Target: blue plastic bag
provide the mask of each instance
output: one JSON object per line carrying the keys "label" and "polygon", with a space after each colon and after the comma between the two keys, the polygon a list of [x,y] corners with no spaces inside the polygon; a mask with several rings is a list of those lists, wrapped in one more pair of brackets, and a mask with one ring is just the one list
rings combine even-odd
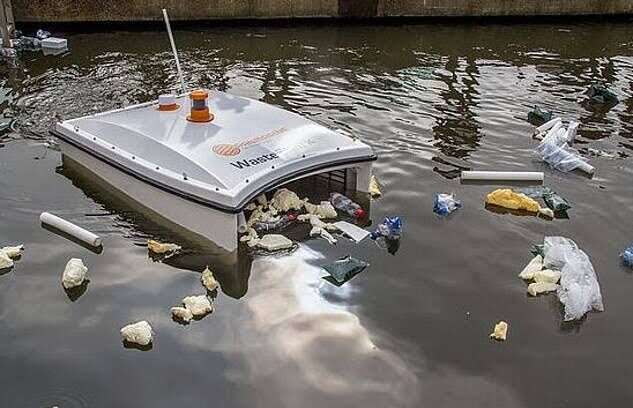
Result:
{"label": "blue plastic bag", "polygon": [[633,246],[630,247],[625,249],[620,256],[622,257],[624,263],[628,266],[633,266]]}
{"label": "blue plastic bag", "polygon": [[435,195],[433,211],[441,216],[445,216],[462,207],[461,200],[456,200],[453,193],[450,194],[440,193]]}
{"label": "blue plastic bag", "polygon": [[399,239],[402,233],[402,222],[401,217],[397,216],[395,217],[386,217],[383,221],[374,231],[370,233],[370,238],[374,240],[380,237],[391,239]]}

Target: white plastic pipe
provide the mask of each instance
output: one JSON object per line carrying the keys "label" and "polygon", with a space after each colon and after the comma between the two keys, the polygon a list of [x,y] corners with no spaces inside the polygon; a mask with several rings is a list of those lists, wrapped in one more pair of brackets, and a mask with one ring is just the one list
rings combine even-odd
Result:
{"label": "white plastic pipe", "polygon": [[507,181],[544,181],[544,172],[523,172],[501,171],[462,171],[461,176],[462,180],[473,180],[494,181],[498,180]]}
{"label": "white plastic pipe", "polygon": [[237,216],[237,228],[239,233],[245,233],[248,229],[244,213],[242,210]]}
{"label": "white plastic pipe", "polygon": [[173,37],[168,16],[166,9],[162,9],[163,15],[168,33],[171,45],[172,51],[174,55],[175,60],[178,74],[181,84],[183,91],[183,93],[187,93],[187,90],[182,73],[180,64],[177,51]]}
{"label": "white plastic pipe", "polygon": [[102,241],[100,237],[95,234],[65,220],[47,212],[43,212],[40,216],[41,223],[51,226],[95,248],[102,246]]}

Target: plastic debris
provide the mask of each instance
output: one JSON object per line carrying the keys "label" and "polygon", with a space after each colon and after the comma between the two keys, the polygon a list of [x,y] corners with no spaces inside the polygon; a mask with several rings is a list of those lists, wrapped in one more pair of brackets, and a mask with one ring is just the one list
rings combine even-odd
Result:
{"label": "plastic debris", "polygon": [[336,192],[330,193],[330,202],[332,203],[333,207],[348,214],[350,216],[356,218],[362,218],[365,216],[365,212],[360,205],[356,203],[352,200],[344,195]]}
{"label": "plastic debris", "polygon": [[549,130],[555,126],[562,126],[562,119],[559,117],[555,118],[554,118],[539,126],[534,130],[534,137],[538,139],[542,139]]}
{"label": "plastic debris", "polygon": [[17,55],[17,51],[13,48],[5,47],[7,48],[1,48],[0,51],[0,56],[7,58],[15,58]]}
{"label": "plastic debris", "polygon": [[99,236],[64,219],[47,212],[42,212],[40,215],[40,222],[53,227],[58,230],[63,232],[92,247],[98,248],[102,245],[102,241]]}
{"label": "plastic debris", "polygon": [[507,322],[503,321],[501,321],[495,325],[493,331],[490,335],[490,338],[492,338],[499,341],[505,341],[507,337],[508,326]]}
{"label": "plastic debris", "polygon": [[533,283],[530,283],[527,288],[528,295],[535,296],[544,293],[555,291],[558,289],[559,285],[554,283],[546,282],[537,282]]}
{"label": "plastic debris", "polygon": [[19,38],[21,39],[20,40],[22,47],[27,49],[34,50],[39,49],[41,46],[41,40],[35,37],[31,37],[23,36]]}
{"label": "plastic debris", "polygon": [[269,206],[272,207],[281,212],[286,212],[290,210],[301,210],[303,207],[305,202],[298,197],[295,193],[285,188],[281,188],[274,193],[273,198],[269,201]]}
{"label": "plastic debris", "polygon": [[445,216],[462,207],[462,204],[460,200],[456,200],[453,193],[450,194],[440,193],[435,195],[433,211],[441,216]]}
{"label": "plastic debris", "polygon": [[88,269],[83,263],[81,259],[75,258],[71,258],[67,263],[62,275],[62,284],[65,289],[70,289],[82,285],[86,277]]}
{"label": "plastic debris", "polygon": [[4,247],[0,249],[0,253],[2,253],[12,259],[20,257],[23,253],[24,251],[24,246],[25,245],[22,244],[15,246],[10,246]]}
{"label": "plastic debris", "polygon": [[182,302],[188,310],[190,310],[193,316],[197,317],[201,317],[213,312],[213,306],[211,302],[207,296],[203,295],[196,296],[188,296],[183,299]]}
{"label": "plastic debris", "polygon": [[355,225],[344,221],[338,221],[330,225],[332,225],[337,228],[347,236],[353,239],[357,243],[361,241],[365,238],[370,235],[370,232]]}
{"label": "plastic debris", "polygon": [[248,204],[244,207],[245,210],[250,211],[254,211],[257,207],[257,205],[253,202],[252,202]]}
{"label": "plastic debris", "polygon": [[528,113],[528,121],[541,124],[545,123],[551,120],[553,114],[550,110],[550,112],[546,112],[542,110],[541,110],[539,106],[535,105],[533,110]]}
{"label": "plastic debris", "polygon": [[193,313],[188,308],[184,307],[176,306],[178,307],[172,307],[170,310],[173,318],[174,318],[183,322],[188,323],[190,322],[193,317]]}
{"label": "plastic debris", "polygon": [[282,235],[276,234],[268,234],[259,239],[250,242],[256,241],[253,246],[256,246],[264,249],[270,252],[293,248],[294,244],[291,240]]}
{"label": "plastic debris", "polygon": [[305,209],[307,213],[311,214],[323,219],[336,218],[338,214],[337,214],[336,210],[332,204],[328,201],[323,201],[317,205],[306,202],[304,204]]}
{"label": "plastic debris", "polygon": [[152,328],[147,321],[139,321],[139,322],[127,325],[123,327],[120,331],[122,337],[124,341],[142,346],[148,346],[152,341]]}
{"label": "plastic debris", "polygon": [[251,246],[251,242],[255,242],[259,239],[258,235],[254,228],[250,227],[246,230],[246,234],[240,237],[240,242],[244,242]]}
{"label": "plastic debris", "polygon": [[621,253],[621,257],[625,265],[632,266],[633,266],[633,246],[627,248]]}
{"label": "plastic debris", "polygon": [[288,226],[297,219],[296,215],[292,214],[287,214],[280,218],[275,221],[258,221],[253,224],[253,229],[258,232],[276,230],[280,230]]}
{"label": "plastic debris", "polygon": [[352,257],[348,255],[332,263],[321,266],[334,280],[337,284],[342,284],[348,281],[368,267],[369,263]]}
{"label": "plastic debris", "polygon": [[533,199],[543,199],[546,205],[555,213],[562,213],[572,208],[570,204],[562,197],[548,187],[542,186],[534,186],[530,187],[517,188],[517,192],[524,194]]}
{"label": "plastic debris", "polygon": [[486,195],[486,203],[514,210],[525,210],[534,213],[538,213],[540,207],[539,203],[523,194],[513,192],[511,189],[498,189]]}
{"label": "plastic debris", "polygon": [[373,232],[370,233],[370,238],[375,240],[381,237],[392,239],[399,239],[402,234],[402,222],[401,217],[397,216],[395,217],[385,217],[384,219]]}
{"label": "plastic debris", "polygon": [[36,33],[36,38],[40,40],[42,40],[50,37],[51,35],[51,33],[42,29],[38,29]]}
{"label": "plastic debris", "polygon": [[373,174],[370,179],[369,188],[369,192],[372,197],[376,198],[381,196],[382,194],[378,183],[375,176]]}
{"label": "plastic debris", "polygon": [[462,171],[461,176],[462,180],[467,181],[517,181],[536,182],[543,181],[544,177],[544,172],[525,172],[503,171]]}
{"label": "plastic debris", "polygon": [[156,254],[162,255],[171,256],[183,249],[178,245],[171,243],[161,243],[157,241],[151,239],[147,241],[147,246],[150,251]]}
{"label": "plastic debris", "polygon": [[549,219],[553,219],[555,215],[553,211],[549,208],[540,208],[538,212],[538,215],[540,215],[545,218]]}
{"label": "plastic debris", "polygon": [[591,102],[598,104],[604,104],[615,105],[619,103],[619,100],[617,96],[605,86],[602,84],[592,84],[585,94],[589,96]]}
{"label": "plastic debris", "polygon": [[256,202],[264,208],[267,208],[268,206],[268,202],[267,198],[265,194],[261,194],[257,197],[256,198]]}
{"label": "plastic debris", "polygon": [[320,218],[315,215],[309,214],[302,214],[297,217],[298,220],[304,222],[309,221],[312,226],[322,228],[328,231],[337,231],[338,227],[335,224],[323,222]]}
{"label": "plastic debris", "polygon": [[536,255],[520,273],[518,276],[522,279],[526,280],[530,280],[534,279],[535,273],[543,269],[543,259],[541,255]]}
{"label": "plastic debris", "polygon": [[574,241],[564,237],[545,237],[544,242],[544,266],[561,271],[560,286],[557,292],[560,300],[565,309],[564,320],[567,321],[580,319],[591,310],[600,311],[604,310],[600,288],[594,269],[587,254],[579,248]]}
{"label": "plastic debris", "polygon": [[558,283],[561,276],[561,272],[553,270],[548,269],[544,269],[534,273],[533,278],[535,282],[540,283],[538,282],[551,283]]}
{"label": "plastic debris", "polygon": [[210,269],[207,266],[201,275],[201,281],[203,285],[207,290],[211,292],[218,288],[218,283]]}
{"label": "plastic debris", "polygon": [[323,238],[329,242],[331,244],[336,244],[337,240],[325,229],[321,227],[315,226],[311,229],[310,234],[311,238],[317,236]]}
{"label": "plastic debris", "polygon": [[0,252],[0,270],[6,269],[10,268],[14,266],[14,262],[13,261],[6,253],[2,252]]}
{"label": "plastic debris", "polygon": [[547,134],[535,149],[537,157],[548,164],[555,169],[563,172],[567,172],[578,169],[590,175],[594,173],[594,168],[589,164],[579,155],[577,151],[570,147],[567,140],[567,132],[559,122]]}

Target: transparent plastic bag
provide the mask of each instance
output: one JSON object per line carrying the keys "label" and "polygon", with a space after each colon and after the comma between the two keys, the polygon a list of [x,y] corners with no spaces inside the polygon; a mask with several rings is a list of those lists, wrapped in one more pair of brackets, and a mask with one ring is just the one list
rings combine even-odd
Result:
{"label": "transparent plastic bag", "polygon": [[439,193],[435,195],[433,211],[437,214],[441,216],[445,216],[462,207],[462,204],[460,200],[455,199],[454,193],[448,194],[443,193]]}

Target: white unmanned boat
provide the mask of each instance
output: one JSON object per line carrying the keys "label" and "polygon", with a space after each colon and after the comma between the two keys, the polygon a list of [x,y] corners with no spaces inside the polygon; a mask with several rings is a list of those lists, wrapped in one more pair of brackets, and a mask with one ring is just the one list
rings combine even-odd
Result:
{"label": "white unmanned boat", "polygon": [[238,231],[244,222],[243,207],[257,195],[292,181],[320,173],[342,170],[355,185],[346,187],[368,192],[372,161],[377,157],[368,145],[338,132],[330,130],[298,115],[261,102],[220,92],[214,92],[194,91],[187,95],[163,96],[157,101],[57,123],[51,132],[59,138],[63,153],[136,201],[175,223],[214,242],[230,252],[237,248]]}

